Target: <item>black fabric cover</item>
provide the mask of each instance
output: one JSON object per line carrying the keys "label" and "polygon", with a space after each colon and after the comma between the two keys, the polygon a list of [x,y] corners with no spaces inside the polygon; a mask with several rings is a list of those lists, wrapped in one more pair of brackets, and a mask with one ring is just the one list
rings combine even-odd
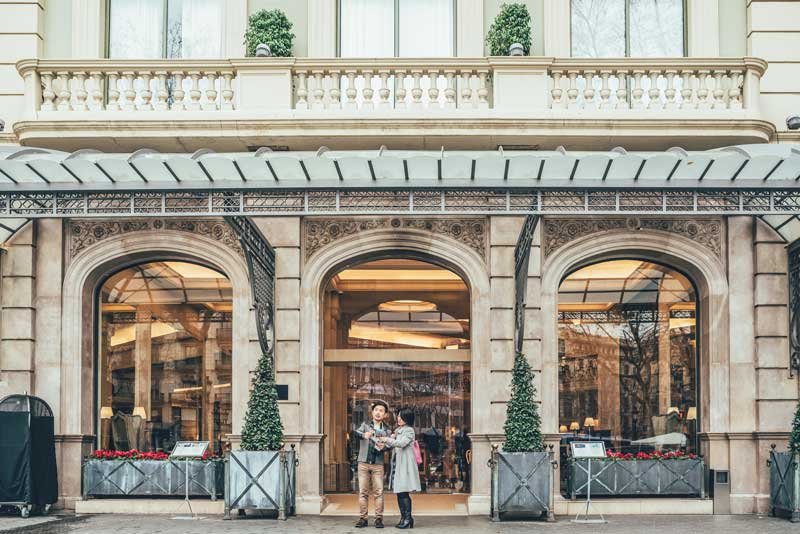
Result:
{"label": "black fabric cover", "polygon": [[56,503],[58,496],[56,462],[54,440],[54,421],[52,417],[31,417],[31,467],[32,495],[31,504],[42,505]]}
{"label": "black fabric cover", "polygon": [[0,502],[31,503],[30,435],[27,412],[0,412],[0,466]]}
{"label": "black fabric cover", "polygon": [[0,402],[0,503],[22,503],[42,506],[56,502],[58,494],[54,436],[54,421],[51,411],[45,402],[35,397],[11,396]]}

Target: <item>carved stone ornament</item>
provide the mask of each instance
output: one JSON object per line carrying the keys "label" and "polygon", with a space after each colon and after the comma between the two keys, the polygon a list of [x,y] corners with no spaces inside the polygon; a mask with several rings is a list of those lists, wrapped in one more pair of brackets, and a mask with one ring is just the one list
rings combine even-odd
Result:
{"label": "carved stone ornament", "polygon": [[542,251],[545,258],[559,248],[570,242],[594,233],[616,230],[628,231],[647,230],[652,230],[676,234],[687,238],[707,248],[714,253],[717,257],[722,258],[723,252],[722,222],[718,219],[708,218],[703,219],[632,217],[612,217],[600,219],[580,218],[548,218],[543,221],[543,242]]}
{"label": "carved stone ornament", "polygon": [[200,235],[214,239],[233,250],[239,255],[244,257],[237,235],[224,220],[204,219],[184,219],[164,218],[162,219],[134,219],[109,221],[93,220],[71,220],[69,227],[69,252],[70,258],[77,256],[83,250],[97,243],[106,239],[120,236],[128,233],[145,231],[156,232],[164,230],[177,231]]}
{"label": "carved stone ornament", "polygon": [[486,261],[487,238],[487,221],[485,217],[467,218],[418,218],[378,217],[376,218],[340,218],[308,219],[304,220],[304,234],[305,258],[309,258],[318,250],[338,240],[361,232],[378,229],[410,229],[428,231],[432,233],[445,235],[462,243],[474,250]]}

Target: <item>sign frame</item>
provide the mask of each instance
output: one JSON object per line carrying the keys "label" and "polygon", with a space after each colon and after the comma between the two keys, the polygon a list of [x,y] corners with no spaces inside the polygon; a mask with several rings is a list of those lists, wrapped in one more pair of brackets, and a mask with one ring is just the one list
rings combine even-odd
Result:
{"label": "sign frame", "polygon": [[606,458],[606,453],[604,441],[574,441],[570,443],[572,457],[575,459],[597,459]]}
{"label": "sign frame", "polygon": [[210,441],[177,441],[169,457],[171,459],[195,459],[202,458],[209,446]]}

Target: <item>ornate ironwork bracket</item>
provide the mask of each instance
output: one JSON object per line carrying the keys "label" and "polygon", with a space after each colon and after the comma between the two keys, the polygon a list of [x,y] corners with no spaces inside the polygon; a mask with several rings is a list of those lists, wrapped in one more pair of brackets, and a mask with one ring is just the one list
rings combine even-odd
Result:
{"label": "ornate ironwork bracket", "polygon": [[530,251],[535,231],[540,217],[537,215],[527,215],[519,236],[515,249],[515,319],[514,342],[516,352],[521,353],[523,348],[525,307],[526,303],[527,279],[530,256]]}
{"label": "ornate ironwork bracket", "polygon": [[800,240],[796,240],[788,246],[788,267],[790,295],[789,317],[790,349],[789,367],[790,377],[793,377],[795,372],[800,373]]}
{"label": "ornate ironwork bracket", "polygon": [[225,220],[231,226],[238,236],[247,262],[253,301],[256,316],[258,339],[262,353],[272,355],[274,346],[274,306],[275,284],[275,253],[273,248],[255,224],[247,216],[226,216]]}

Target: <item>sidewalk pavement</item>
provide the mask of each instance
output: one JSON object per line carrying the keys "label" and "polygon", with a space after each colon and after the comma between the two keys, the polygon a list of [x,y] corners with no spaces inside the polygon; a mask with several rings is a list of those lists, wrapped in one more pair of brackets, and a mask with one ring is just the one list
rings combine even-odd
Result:
{"label": "sidewalk pavement", "polygon": [[[233,533],[242,534],[271,532],[296,534],[361,533],[377,532],[372,527],[365,529],[353,529],[355,518],[306,516],[291,518],[287,521],[256,518],[242,518],[226,521],[217,516],[205,517],[195,520],[177,519],[170,516],[129,516],[111,514],[88,516],[55,516],[51,518],[20,518],[0,516],[0,531],[4,534],[69,534],[73,532],[83,534],[124,534],[138,532],[153,534],[204,534]],[[561,517],[554,523],[532,522],[511,522],[493,523],[482,517],[418,517],[414,532],[456,533],[460,534],[499,533],[508,534],[539,532],[550,534],[569,533],[657,534],[680,533],[765,534],[798,532],[798,526],[785,520],[760,516],[609,516],[607,525],[580,525],[571,523],[569,518]],[[398,518],[389,516],[385,532],[397,532],[393,527]]]}

